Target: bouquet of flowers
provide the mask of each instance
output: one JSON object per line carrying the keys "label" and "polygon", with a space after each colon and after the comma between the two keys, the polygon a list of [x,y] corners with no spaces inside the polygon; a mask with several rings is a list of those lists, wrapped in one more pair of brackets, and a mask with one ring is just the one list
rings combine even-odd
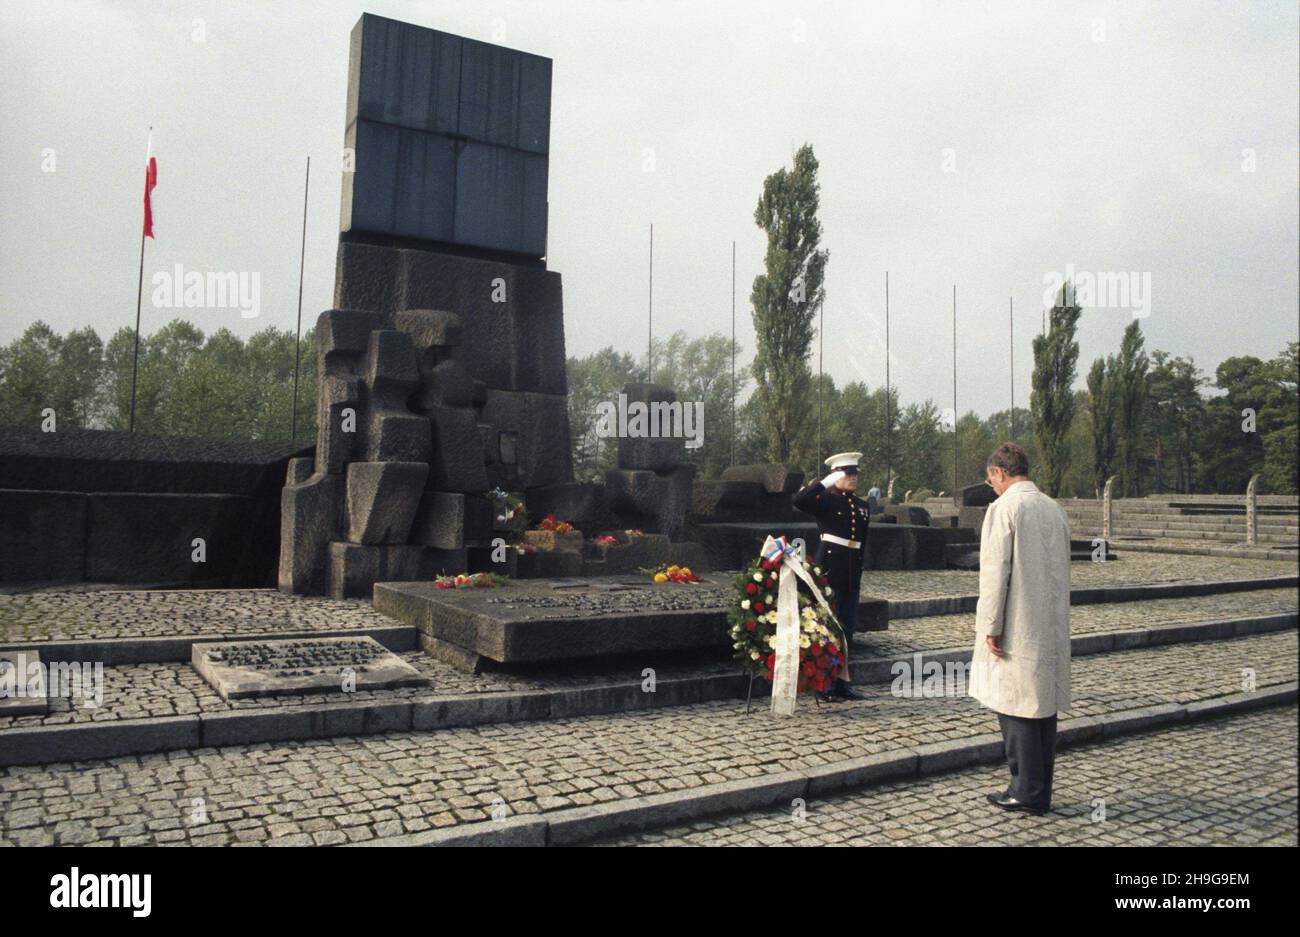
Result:
{"label": "bouquet of flowers", "polygon": [[664,583],[668,582],[681,583],[696,583],[701,581],[700,577],[691,571],[688,567],[673,564],[664,566],[637,569],[643,574],[651,576],[655,583]]}
{"label": "bouquet of flowers", "polygon": [[493,505],[495,522],[502,525],[507,525],[510,530],[517,533],[526,528],[527,524],[526,506],[522,498],[515,494],[511,494],[498,487],[488,492],[487,496]]}
{"label": "bouquet of flowers", "polygon": [[460,574],[453,576],[441,576],[434,578],[435,587],[439,589],[480,588],[501,587],[507,585],[508,581],[506,577],[491,572],[480,572],[472,574]]}
{"label": "bouquet of flowers", "polygon": [[614,536],[607,534],[595,537],[592,541],[593,544],[601,546],[607,546],[616,544],[619,541]]}
{"label": "bouquet of flowers", "polygon": [[[778,618],[776,608],[778,582],[782,557],[772,560],[756,559],[737,578],[737,596],[727,614],[735,656],[749,674],[772,682],[775,663],[776,632]],[[840,674],[843,664],[843,630],[838,620],[821,605],[802,580],[798,580],[799,638],[800,651],[797,690],[827,692]],[[828,600],[832,594],[826,575],[809,561],[800,559],[818,587]]]}
{"label": "bouquet of flowers", "polygon": [[541,523],[537,529],[545,531],[552,531],[558,533],[567,533],[576,530],[571,523],[564,521],[559,521],[554,513],[550,513]]}

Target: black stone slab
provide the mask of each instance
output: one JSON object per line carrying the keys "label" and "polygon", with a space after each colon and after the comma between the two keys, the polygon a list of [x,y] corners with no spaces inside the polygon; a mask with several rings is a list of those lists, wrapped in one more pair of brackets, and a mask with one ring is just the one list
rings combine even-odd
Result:
{"label": "black stone slab", "polygon": [[729,576],[710,578],[698,585],[660,584],[623,576],[570,581],[558,588],[550,581],[519,583],[496,589],[438,589],[431,583],[376,583],[373,603],[378,611],[414,626],[423,634],[502,664],[525,664],[619,656],[641,652],[719,650],[730,646],[725,613],[735,594]]}

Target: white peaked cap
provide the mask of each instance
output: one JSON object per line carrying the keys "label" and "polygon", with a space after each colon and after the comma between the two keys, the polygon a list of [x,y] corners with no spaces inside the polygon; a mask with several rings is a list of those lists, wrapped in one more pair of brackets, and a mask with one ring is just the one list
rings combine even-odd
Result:
{"label": "white peaked cap", "polygon": [[825,460],[825,464],[833,470],[839,470],[848,467],[858,466],[862,456],[862,452],[846,452],[837,454],[831,456]]}

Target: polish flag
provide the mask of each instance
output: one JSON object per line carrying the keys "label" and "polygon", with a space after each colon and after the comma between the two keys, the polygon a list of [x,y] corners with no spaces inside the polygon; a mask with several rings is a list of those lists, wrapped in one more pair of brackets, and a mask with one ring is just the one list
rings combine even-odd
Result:
{"label": "polish flag", "polygon": [[156,160],[153,153],[152,132],[149,132],[144,197],[144,217],[143,236],[154,238],[153,219],[153,200],[152,195],[157,179],[157,173]]}

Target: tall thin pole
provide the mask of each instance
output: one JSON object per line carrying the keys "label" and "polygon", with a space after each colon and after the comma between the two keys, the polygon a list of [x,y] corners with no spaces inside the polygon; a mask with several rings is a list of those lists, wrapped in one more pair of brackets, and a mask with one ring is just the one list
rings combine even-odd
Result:
{"label": "tall thin pole", "polygon": [[958,437],[957,433],[958,417],[957,392],[957,322],[956,287],[954,283],[953,288],[953,403],[954,425],[953,448],[953,491],[955,496],[958,486]]}
{"label": "tall thin pole", "polygon": [[300,360],[302,300],[305,263],[305,243],[310,172],[310,159],[308,155],[306,165],[306,172],[304,188],[304,201],[301,250],[300,257],[300,278],[298,296],[297,327],[296,334],[294,384],[293,389],[293,405],[291,425],[291,441],[296,441],[296,424]]}
{"label": "tall thin pole", "polygon": [[1011,441],[1015,440],[1015,430],[1014,359],[1014,324],[1013,297],[1009,297],[1009,342],[1010,364],[1010,388],[1011,406],[1009,424]]}
{"label": "tall thin pole", "polygon": [[889,274],[886,270],[885,275],[886,374],[885,426],[886,430],[886,471],[885,484],[887,493],[892,474],[892,429],[890,367],[890,318],[889,295]]}
{"label": "tall thin pole", "polygon": [[[145,243],[144,224],[142,220],[138,279],[137,306],[131,391],[128,432],[134,432],[134,417],[136,394],[140,337],[143,271],[143,262]],[[146,199],[149,195],[148,186],[146,177]],[[151,136],[152,127],[148,129]],[[146,176],[149,170],[146,166]]]}
{"label": "tall thin pole", "polygon": [[735,465],[736,419],[735,405],[736,401],[736,390],[735,367],[736,345],[735,333],[736,321],[735,285],[736,281],[736,243],[733,239],[732,250],[732,284],[731,307],[731,443],[729,465]]}
{"label": "tall thin pole", "polygon": [[817,448],[817,462],[819,466],[822,460],[823,442],[823,388],[824,382],[823,377],[824,371],[823,367],[824,355],[824,304],[819,303],[819,325],[818,329],[819,347],[818,397]]}
{"label": "tall thin pole", "polygon": [[140,337],[143,265],[145,238],[142,227],[138,280],[137,311],[135,326],[135,335],[129,421],[128,432],[134,432],[134,418]]}
{"label": "tall thin pole", "polygon": [[652,338],[653,333],[652,322],[653,296],[653,222],[650,226],[649,249],[649,276],[648,299],[648,334],[647,357],[647,382],[651,383],[653,379]]}

